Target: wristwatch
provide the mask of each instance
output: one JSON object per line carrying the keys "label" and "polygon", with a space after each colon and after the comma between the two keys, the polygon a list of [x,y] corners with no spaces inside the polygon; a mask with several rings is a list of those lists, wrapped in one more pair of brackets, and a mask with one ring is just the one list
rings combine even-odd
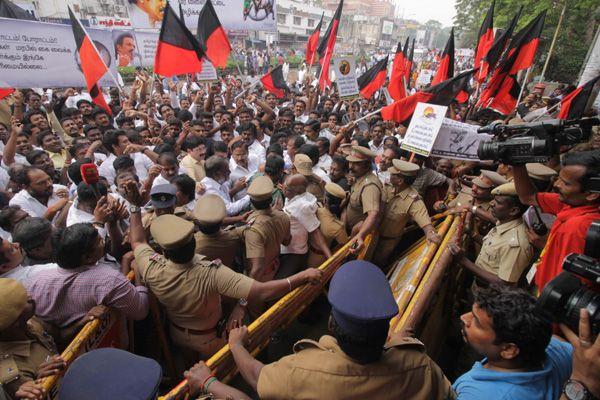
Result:
{"label": "wristwatch", "polygon": [[135,205],[130,205],[129,210],[130,213],[137,213],[141,212],[141,208]]}
{"label": "wristwatch", "polygon": [[248,306],[248,302],[247,299],[242,297],[243,298],[240,298],[238,303],[239,303],[240,306],[245,308],[246,307]]}
{"label": "wristwatch", "polygon": [[563,387],[563,393],[567,399],[572,400],[594,400],[595,398],[588,390],[582,382],[572,379],[568,379]]}

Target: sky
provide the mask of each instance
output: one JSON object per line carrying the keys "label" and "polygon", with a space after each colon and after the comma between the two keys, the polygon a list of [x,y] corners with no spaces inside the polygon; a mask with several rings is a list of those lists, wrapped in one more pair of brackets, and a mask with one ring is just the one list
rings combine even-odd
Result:
{"label": "sky", "polygon": [[394,0],[394,2],[397,6],[397,9],[401,17],[403,9],[404,18],[409,19],[414,19],[422,23],[424,23],[431,19],[437,20],[443,24],[443,26],[451,26],[455,15],[454,0]]}

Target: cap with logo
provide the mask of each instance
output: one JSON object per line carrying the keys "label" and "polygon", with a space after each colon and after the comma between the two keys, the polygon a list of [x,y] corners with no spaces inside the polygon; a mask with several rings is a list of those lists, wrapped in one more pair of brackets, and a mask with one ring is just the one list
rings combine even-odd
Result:
{"label": "cap with logo", "polygon": [[514,182],[510,182],[499,186],[492,190],[491,194],[493,195],[510,196],[518,196]]}
{"label": "cap with logo", "polygon": [[167,208],[175,205],[176,201],[176,193],[177,189],[174,185],[170,184],[160,184],[152,187],[150,195],[151,201],[152,206],[156,208]]}

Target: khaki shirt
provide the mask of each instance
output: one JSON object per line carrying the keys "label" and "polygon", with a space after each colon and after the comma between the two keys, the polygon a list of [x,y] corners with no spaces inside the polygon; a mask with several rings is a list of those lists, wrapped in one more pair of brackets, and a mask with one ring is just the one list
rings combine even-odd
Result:
{"label": "khaki shirt", "polygon": [[42,325],[36,317],[32,317],[27,323],[27,336],[31,339],[27,340],[7,342],[0,342],[0,384],[7,392],[12,397],[21,384],[27,381],[34,380],[40,364],[46,361],[47,357],[58,353],[52,338],[44,329]]}
{"label": "khaki shirt", "polygon": [[320,230],[322,233],[328,246],[330,249],[334,240],[338,245],[348,243],[349,238],[344,225],[342,221],[335,216],[329,209],[321,205],[317,210],[316,215],[320,222]]}
{"label": "khaki shirt", "polygon": [[280,252],[280,246],[283,242],[290,234],[290,220],[288,215],[283,212],[278,210],[269,209],[267,210],[256,210],[251,213],[247,220],[247,225],[243,233],[245,244],[246,258],[250,259],[255,258],[264,258],[264,264],[266,268],[273,267],[277,262]]}
{"label": "khaki shirt", "polygon": [[188,154],[182,159],[180,163],[180,167],[184,169],[187,175],[189,176],[197,182],[200,182],[206,175],[204,165],[204,161],[198,161],[194,159]]}
{"label": "khaki shirt", "polygon": [[242,229],[238,228],[219,230],[217,233],[209,235],[198,231],[195,235],[196,245],[196,253],[203,255],[210,261],[218,259],[225,265],[231,268],[234,264],[235,257],[240,253],[242,241]]}
{"label": "khaki shirt", "polygon": [[411,187],[406,188],[398,193],[395,193],[395,188],[391,185],[386,187],[388,202],[387,200],[386,209],[379,230],[380,236],[385,239],[387,238],[400,239],[406,224],[410,217],[422,228],[432,223],[431,222],[427,209],[418,192]]}
{"label": "khaki shirt", "polygon": [[338,399],[353,400],[376,399],[398,399],[425,400],[446,399],[454,397],[450,384],[440,369],[424,352],[424,347],[418,340],[410,338],[400,338],[391,342],[378,362],[362,365],[347,356],[340,348],[335,338],[325,335],[317,342],[310,340],[302,340],[294,346],[294,354],[285,357],[274,363],[264,366],[259,375],[257,389],[260,398],[264,400],[277,399]]}
{"label": "khaki shirt", "polygon": [[137,272],[146,286],[150,289],[165,308],[171,322],[183,328],[202,330],[214,328],[222,316],[221,301],[221,295],[236,299],[247,298],[254,280],[236,272],[216,261],[209,261],[203,256],[195,255],[192,261],[186,264],[178,264],[167,260],[156,252],[148,245],[139,245],[134,252],[137,268]]}
{"label": "khaki shirt", "polygon": [[482,246],[479,254],[475,262],[479,267],[496,275],[504,281],[514,283],[518,282],[533,257],[533,249],[527,238],[525,225],[520,217],[511,221],[498,225],[490,230],[483,240]]}
{"label": "khaki shirt", "polygon": [[347,225],[349,230],[359,222],[365,220],[365,214],[371,211],[379,211],[381,208],[383,189],[381,182],[373,172],[369,172],[359,178],[350,189],[350,194],[346,217]]}

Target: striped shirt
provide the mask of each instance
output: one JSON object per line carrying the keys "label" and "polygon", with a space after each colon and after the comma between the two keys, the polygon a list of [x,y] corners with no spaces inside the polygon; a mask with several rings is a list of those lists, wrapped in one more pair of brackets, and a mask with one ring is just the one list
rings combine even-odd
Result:
{"label": "striped shirt", "polygon": [[36,301],[36,315],[44,321],[63,328],[84,317],[91,308],[98,305],[103,305],[122,312],[127,318],[135,320],[143,319],[147,315],[149,307],[147,288],[140,286],[136,287],[120,272],[109,266],[99,263],[93,266],[86,266],[71,270],[60,268],[41,272],[27,283],[28,294]]}

